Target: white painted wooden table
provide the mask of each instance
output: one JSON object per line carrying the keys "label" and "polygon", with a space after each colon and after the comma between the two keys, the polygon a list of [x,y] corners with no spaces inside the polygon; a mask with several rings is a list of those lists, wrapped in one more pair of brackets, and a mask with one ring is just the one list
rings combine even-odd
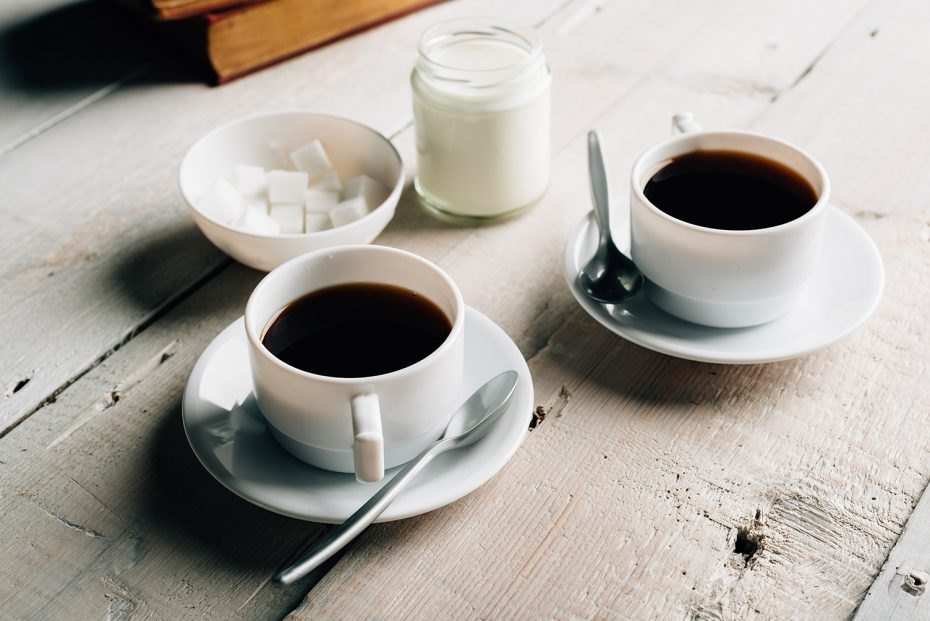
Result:
{"label": "white painted wooden table", "polygon": [[[220,88],[211,88],[140,35],[118,36],[109,4],[60,0],[8,0],[0,6],[0,272],[0,618],[324,618],[814,618],[913,618],[930,616],[924,588],[930,568],[930,499],[914,510],[930,478],[930,384],[928,380],[930,272],[930,3],[920,0],[587,2],[583,0],[463,1],[436,6]],[[247,294],[262,276],[223,257],[195,230],[175,187],[176,168],[188,145],[215,125],[261,109],[304,107],[348,115],[389,134],[412,168],[414,159],[408,75],[418,34],[430,23],[452,16],[492,11],[535,25],[542,34],[554,77],[553,183],[542,205],[519,219],[487,228],[454,228],[425,216],[408,190],[380,243],[403,247],[435,260],[455,277],[468,302],[507,329],[530,363],[542,420],[504,470],[478,491],[429,515],[373,527],[334,565],[291,588],[276,591],[268,582],[278,566],[330,528],[279,517],[232,496],[201,469],[183,438],[179,409],[181,391],[196,358],[217,332],[242,313]],[[690,109],[709,127],[753,128],[795,141],[821,159],[833,179],[836,206],[857,219],[881,249],[888,277],[883,303],[868,325],[826,351],[783,363],[733,367],[686,362],[639,348],[602,329],[577,307],[563,282],[559,258],[570,227],[589,209],[584,134],[600,129],[614,187],[622,187],[634,156],[667,133],[671,114]]]}

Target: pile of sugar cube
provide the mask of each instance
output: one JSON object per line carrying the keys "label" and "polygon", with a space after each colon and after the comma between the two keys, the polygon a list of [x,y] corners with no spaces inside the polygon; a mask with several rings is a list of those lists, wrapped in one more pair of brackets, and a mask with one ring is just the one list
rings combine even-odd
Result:
{"label": "pile of sugar cube", "polygon": [[318,139],[288,153],[295,170],[268,170],[254,165],[236,165],[230,177],[219,177],[197,202],[198,209],[212,220],[247,232],[267,235],[313,233],[344,225],[357,220],[379,205],[387,198],[389,191],[385,185],[365,175],[361,175],[343,182],[332,166],[325,149]]}

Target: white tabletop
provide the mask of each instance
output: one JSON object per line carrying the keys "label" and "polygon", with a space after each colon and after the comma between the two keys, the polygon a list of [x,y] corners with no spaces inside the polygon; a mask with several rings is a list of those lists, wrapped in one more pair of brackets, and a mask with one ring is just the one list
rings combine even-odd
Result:
{"label": "white tabletop", "polygon": [[[283,618],[536,618],[848,618],[882,572],[861,612],[863,618],[930,615],[917,574],[930,571],[922,554],[930,529],[926,499],[901,537],[928,481],[930,245],[930,80],[930,4],[922,0],[652,2],[563,0],[445,2],[218,88],[206,86],[197,72],[140,35],[125,36],[109,3],[9,0],[0,7],[0,271],[0,618]],[[409,76],[418,34],[440,18],[500,12],[539,29],[553,75],[553,177],[543,203],[517,219],[484,228],[447,226],[421,211],[410,187],[378,243],[401,247],[435,260],[457,280],[467,302],[506,330],[530,365],[539,420],[511,461],[483,487],[438,511],[370,528],[336,563],[286,590],[269,585],[275,570],[330,527],[277,516],[234,496],[202,469],[183,437],[180,398],[195,361],[210,341],[238,316],[261,274],[230,261],[197,232],[177,191],[176,168],[189,145],[214,126],[256,111],[305,107],[358,119],[392,138],[412,174],[415,161]],[[589,209],[585,133],[599,129],[613,192],[621,200],[635,155],[668,134],[672,114],[688,110],[709,128],[745,128],[774,134],[802,146],[824,164],[832,179],[835,206],[864,228],[882,254],[887,278],[883,300],[869,323],[825,350],[791,361],[733,367],[686,361],[641,348],[604,328],[577,306],[562,276],[562,250],[570,231]]]}

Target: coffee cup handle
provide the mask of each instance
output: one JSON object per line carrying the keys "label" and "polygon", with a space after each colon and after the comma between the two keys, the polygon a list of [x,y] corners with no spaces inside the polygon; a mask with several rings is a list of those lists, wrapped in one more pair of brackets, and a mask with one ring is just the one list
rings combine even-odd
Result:
{"label": "coffee cup handle", "polygon": [[384,475],[384,448],[379,398],[376,394],[360,394],[352,398],[351,405],[354,441],[353,449],[356,479],[360,482],[367,483],[380,481]]}
{"label": "coffee cup handle", "polygon": [[683,133],[697,132],[703,129],[695,119],[693,114],[689,112],[674,115],[672,121],[672,135]]}

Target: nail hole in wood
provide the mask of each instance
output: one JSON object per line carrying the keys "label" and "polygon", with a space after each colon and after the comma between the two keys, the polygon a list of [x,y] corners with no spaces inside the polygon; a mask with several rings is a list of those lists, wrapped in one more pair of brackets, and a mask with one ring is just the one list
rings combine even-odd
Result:
{"label": "nail hole in wood", "polygon": [[546,409],[542,406],[538,406],[533,413],[532,418],[529,425],[529,429],[532,430],[534,429],[545,420],[546,414]]}
{"label": "nail hole in wood", "polygon": [[930,582],[930,575],[921,571],[910,571],[904,578],[901,588],[906,592],[912,595],[919,597],[924,593],[927,587],[927,583]]}
{"label": "nail hole in wood", "polygon": [[11,386],[9,386],[4,394],[4,397],[7,398],[18,392],[24,388],[32,379],[31,373],[30,375],[23,377],[18,380]]}
{"label": "nail hole in wood", "polygon": [[761,536],[753,534],[746,528],[738,528],[734,549],[734,553],[740,554],[744,556],[747,567],[751,560],[760,548],[761,540]]}

